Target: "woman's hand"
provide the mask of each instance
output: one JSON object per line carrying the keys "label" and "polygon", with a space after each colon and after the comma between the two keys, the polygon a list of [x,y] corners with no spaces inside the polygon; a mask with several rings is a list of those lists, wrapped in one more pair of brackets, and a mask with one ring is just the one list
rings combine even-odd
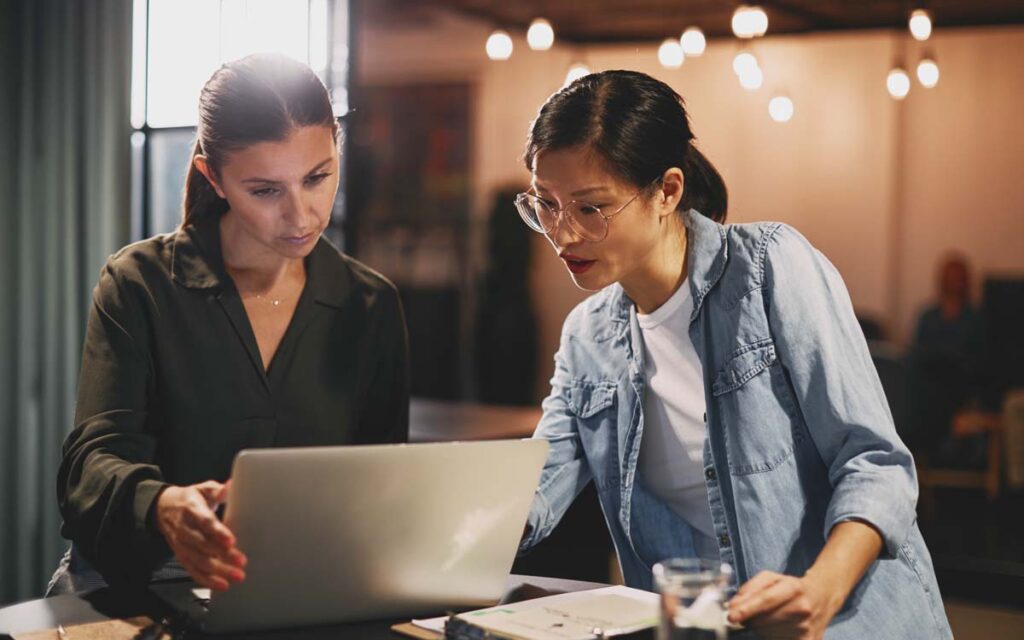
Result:
{"label": "woman's hand", "polygon": [[814,563],[801,579],[764,570],[741,586],[729,604],[729,621],[743,623],[755,629],[761,638],[797,638],[818,639],[823,637],[824,631],[868,568],[878,557],[883,547],[882,537],[873,526],[857,520],[839,522],[830,531],[827,542]]}
{"label": "woman's hand", "polygon": [[229,483],[207,482],[184,487],[172,486],[163,490],[158,497],[156,508],[156,526],[171,548],[176,558],[199,585],[215,590],[225,591],[230,583],[244,580],[244,568],[248,560],[235,546],[235,536],[217,517],[213,509],[226,498]]}
{"label": "woman's hand", "polygon": [[817,640],[823,637],[825,629],[844,601],[809,574],[801,578],[763,571],[742,586],[728,604],[729,622],[744,624],[756,631],[761,638],[793,638]]}

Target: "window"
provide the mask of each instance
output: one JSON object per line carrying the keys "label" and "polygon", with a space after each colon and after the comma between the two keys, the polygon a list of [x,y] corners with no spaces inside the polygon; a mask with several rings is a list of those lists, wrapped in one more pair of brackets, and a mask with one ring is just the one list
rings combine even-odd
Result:
{"label": "window", "polygon": [[[331,92],[337,116],[348,111],[347,89],[349,84],[349,0],[134,0],[134,20],[132,103],[133,149],[133,238],[137,239],[173,230],[180,222],[184,183],[195,135],[199,92],[207,79],[223,63],[256,52],[279,52],[311,65]],[[338,244],[344,208],[343,193],[339,192],[328,234]]]}

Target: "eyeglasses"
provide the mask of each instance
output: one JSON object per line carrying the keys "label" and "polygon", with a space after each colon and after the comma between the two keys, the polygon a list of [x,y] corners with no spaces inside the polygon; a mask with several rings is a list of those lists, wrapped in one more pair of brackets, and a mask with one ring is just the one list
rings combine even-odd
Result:
{"label": "eyeglasses", "polygon": [[563,217],[571,230],[586,241],[599,242],[606,238],[610,220],[620,213],[648,188],[660,180],[658,178],[632,196],[627,202],[613,212],[605,215],[597,205],[574,200],[567,203],[561,208],[557,208],[547,201],[535,194],[529,193],[521,193],[516,196],[515,203],[519,215],[532,230],[548,235],[557,228],[559,217]]}

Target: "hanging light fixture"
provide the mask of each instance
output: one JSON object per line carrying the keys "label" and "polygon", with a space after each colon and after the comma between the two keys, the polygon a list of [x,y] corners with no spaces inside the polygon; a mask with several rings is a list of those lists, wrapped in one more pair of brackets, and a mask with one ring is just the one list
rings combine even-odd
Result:
{"label": "hanging light fixture", "polygon": [[739,74],[739,82],[744,89],[750,91],[754,91],[762,87],[764,78],[763,73],[759,67],[753,67],[752,69],[748,69]]}
{"label": "hanging light fixture", "polygon": [[887,88],[890,94],[894,99],[901,100],[905,98],[909,92],[911,85],[910,78],[902,66],[897,66],[890,71],[887,77]]}
{"label": "hanging light fixture", "polygon": [[687,28],[680,37],[680,44],[684,52],[685,56],[699,57],[704,53],[706,46],[706,39],[702,30],[698,27],[693,26]]}
{"label": "hanging light fixture", "polygon": [[759,6],[753,6],[742,4],[733,12],[731,24],[734,35],[739,38],[746,39],[763,36],[767,32],[768,26],[768,17],[764,10]]}
{"label": "hanging light fixture", "polygon": [[554,42],[554,32],[550,22],[542,18],[536,18],[531,24],[527,33],[527,39],[529,47],[533,50],[542,51],[550,50]]}
{"label": "hanging light fixture", "polygon": [[685,55],[679,40],[672,38],[667,38],[661,44],[658,51],[658,57],[659,61],[663,67],[671,69],[676,69],[682,66],[685,59]]}
{"label": "hanging light fixture", "polygon": [[498,29],[491,33],[487,40],[485,48],[488,56],[491,60],[501,61],[508,60],[511,56],[513,52],[513,42],[508,32]]}
{"label": "hanging light fixture", "polygon": [[743,75],[744,73],[759,67],[758,61],[757,60],[753,53],[746,49],[743,49],[735,56],[732,65],[735,74],[739,76]]}
{"label": "hanging light fixture", "polygon": [[564,85],[567,85],[591,73],[591,69],[585,63],[579,62],[575,62],[569,68],[565,80]]}
{"label": "hanging light fixture", "polygon": [[916,74],[919,81],[924,88],[934,88],[938,83],[940,75],[939,68],[933,57],[927,53],[919,62],[916,70]]}
{"label": "hanging light fixture", "polygon": [[788,122],[793,117],[794,111],[794,106],[793,101],[787,96],[781,94],[770,99],[768,107],[770,116],[774,121],[782,123]]}
{"label": "hanging light fixture", "polygon": [[917,9],[912,12],[909,21],[909,29],[913,37],[919,41],[925,41],[930,37],[932,30],[932,20],[929,12],[923,9]]}

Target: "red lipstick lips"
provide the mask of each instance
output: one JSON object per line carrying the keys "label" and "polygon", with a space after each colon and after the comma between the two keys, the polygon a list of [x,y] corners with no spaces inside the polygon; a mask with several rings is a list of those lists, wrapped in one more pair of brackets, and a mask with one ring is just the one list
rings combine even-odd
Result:
{"label": "red lipstick lips", "polygon": [[590,269],[596,261],[594,260],[588,260],[569,253],[562,253],[560,256],[566,264],[569,270],[574,274],[580,275]]}

